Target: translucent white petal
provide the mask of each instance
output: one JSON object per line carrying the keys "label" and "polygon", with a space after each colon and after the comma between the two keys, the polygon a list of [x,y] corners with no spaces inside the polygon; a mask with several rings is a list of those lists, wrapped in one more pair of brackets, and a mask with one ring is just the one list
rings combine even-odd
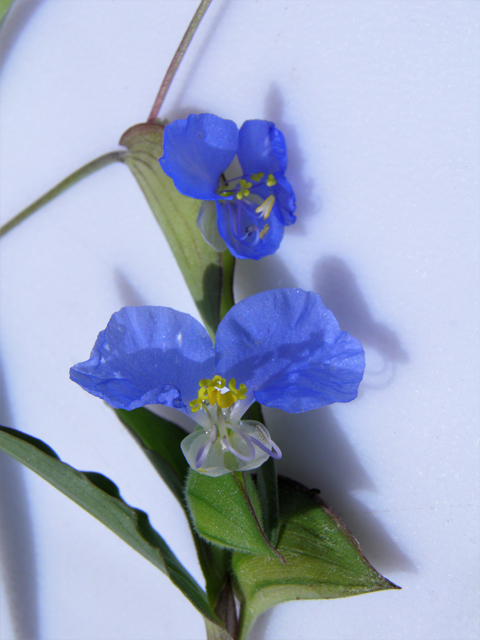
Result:
{"label": "translucent white petal", "polygon": [[[196,467],[197,456],[202,447],[210,441],[210,434],[200,428],[182,441],[181,448],[190,466],[197,471],[213,477],[220,476],[236,470],[245,471],[257,468],[263,464],[270,455],[252,442],[251,445],[255,453],[253,460],[243,460],[234,455],[222,441],[219,436],[211,446],[205,459],[200,468]],[[253,421],[244,421],[234,426],[236,430],[228,429],[228,438],[231,448],[246,458],[250,457],[251,449],[247,442],[251,436],[269,447],[269,436],[266,438],[263,432],[257,427],[257,423]],[[241,435],[237,431],[241,431],[245,435]],[[268,433],[262,424],[263,429]],[[200,455],[199,460],[204,456]]]}
{"label": "translucent white petal", "polygon": [[228,248],[218,231],[216,207],[215,202],[211,201],[205,201],[201,207],[197,219],[197,225],[200,230],[205,241],[214,249],[219,252],[223,252]]}

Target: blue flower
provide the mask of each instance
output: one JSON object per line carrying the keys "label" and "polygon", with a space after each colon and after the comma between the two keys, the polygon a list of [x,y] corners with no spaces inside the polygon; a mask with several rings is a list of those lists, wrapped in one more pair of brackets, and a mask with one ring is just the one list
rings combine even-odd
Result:
{"label": "blue flower", "polygon": [[190,315],[165,307],[125,307],[113,315],[105,330],[100,333],[88,361],[77,364],[70,371],[71,378],[90,393],[103,399],[113,407],[129,410],[149,404],[163,404],[183,412],[198,424],[197,430],[183,440],[182,449],[191,467],[210,476],[220,475],[236,470],[246,470],[258,467],[270,456],[278,459],[282,455],[264,426],[254,421],[240,419],[255,400],[266,406],[279,408],[292,413],[303,412],[336,402],[348,402],[356,397],[365,366],[363,349],[357,340],[341,330],[332,312],[327,309],[318,295],[297,289],[278,289],[257,294],[240,302],[229,311],[219,325],[214,346],[204,327]]}
{"label": "blue flower", "polygon": [[[284,137],[271,121],[251,120],[245,122],[239,131],[235,123],[210,114],[192,115],[186,119],[177,120],[166,126],[164,136],[164,155],[159,161],[165,173],[171,177],[177,189],[184,195],[206,201],[201,209],[197,223],[207,242],[221,252],[227,247],[235,257],[258,259],[275,252],[278,248],[283,236],[284,226],[295,222],[295,198],[292,187],[284,175],[287,165],[287,153]],[[229,168],[236,155],[241,166],[241,175],[226,179],[223,174]]]}

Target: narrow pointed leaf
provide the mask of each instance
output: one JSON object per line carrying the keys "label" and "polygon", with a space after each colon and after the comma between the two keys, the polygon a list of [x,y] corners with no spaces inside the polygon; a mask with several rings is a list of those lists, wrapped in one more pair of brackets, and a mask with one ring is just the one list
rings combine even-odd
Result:
{"label": "narrow pointed leaf", "polygon": [[278,499],[277,478],[274,459],[269,457],[265,463],[257,470],[256,478],[256,482],[263,518],[264,531],[270,542],[275,548],[277,544],[279,532],[279,506]]}
{"label": "narrow pointed leaf", "polygon": [[[256,482],[263,520],[263,528],[272,546],[276,547],[279,533],[279,506],[277,482],[277,477],[274,458],[270,458],[256,470]],[[265,423],[262,413],[261,405],[256,402],[249,408],[246,416],[248,419],[255,420],[263,424]]]}
{"label": "narrow pointed leaf", "polygon": [[189,434],[183,428],[163,418],[144,408],[140,408],[130,411],[118,409],[116,412],[121,421],[134,436],[157,471],[184,508],[184,487],[189,467],[180,447],[180,443]]}
{"label": "narrow pointed leaf", "polygon": [[[163,418],[144,408],[140,408],[131,411],[115,410],[121,421],[133,435],[157,471],[180,503],[186,514],[189,524],[191,523],[184,497],[184,491],[189,467],[180,447],[180,443],[188,433],[181,427]],[[230,589],[229,570],[229,553],[224,549],[214,547],[199,537],[192,527],[192,533],[198,556],[205,578],[207,593],[210,605],[214,608],[223,591]]]}
{"label": "narrow pointed leaf", "polygon": [[271,556],[275,557],[274,552],[269,544],[261,527],[260,506],[254,485],[249,476],[245,474],[251,505],[246,501],[244,493],[237,483],[233,474],[212,478],[192,470],[189,474],[186,490],[186,498],[197,533],[208,541],[219,546],[246,552]]}
{"label": "narrow pointed leaf", "polygon": [[318,498],[317,492],[313,492],[293,481],[280,476],[279,481],[280,513],[280,532],[278,547],[285,559],[285,565],[264,556],[234,552],[232,556],[232,568],[237,588],[237,594],[242,602],[239,640],[246,640],[252,625],[257,617],[272,606],[289,600],[308,599],[325,599],[345,597],[380,590],[399,588],[382,576],[371,566],[361,551],[358,543],[338,517]]}
{"label": "narrow pointed leaf", "polygon": [[51,448],[40,440],[15,430],[0,426],[0,448],[46,480],[110,529],[128,544],[167,575],[197,609],[200,613],[213,622],[219,622],[209,604],[205,593],[181,564],[161,537],[150,525],[147,514],[140,510],[131,507],[121,499],[118,489],[114,483],[101,474],[90,472],[81,472],[62,462]]}
{"label": "narrow pointed leaf", "polygon": [[221,255],[206,243],[196,225],[197,216],[202,202],[181,195],[176,189],[171,179],[163,172],[158,161],[163,153],[163,139],[164,125],[156,123],[147,123],[134,126],[125,132],[119,142],[130,151],[123,160],[131,170],[143,192],[170,246],[207,328],[213,338],[219,322],[222,293],[222,268]]}
{"label": "narrow pointed leaf", "polygon": [[6,223],[0,229],[0,238],[5,235],[37,211],[59,196],[78,182],[106,166],[115,162],[121,161],[125,153],[124,151],[115,151],[101,156],[81,167],[68,176],[54,187],[23,210]]}

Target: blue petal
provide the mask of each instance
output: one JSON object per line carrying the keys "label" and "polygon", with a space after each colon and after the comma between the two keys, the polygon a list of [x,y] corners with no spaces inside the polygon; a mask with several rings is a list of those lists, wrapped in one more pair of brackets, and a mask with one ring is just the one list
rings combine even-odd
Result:
{"label": "blue petal", "polygon": [[327,309],[318,295],[297,289],[279,289],[261,293],[244,300],[230,310],[220,324],[216,338],[216,371],[227,379],[234,377],[238,385],[243,382],[261,404],[294,413],[317,408],[335,402],[347,402],[355,398],[364,370],[364,354],[361,344],[347,333],[341,331],[333,314]]}
{"label": "blue petal", "polygon": [[[273,210],[267,221],[259,220],[255,213],[256,205],[243,201],[234,200],[232,201],[216,201],[218,231],[225,242],[232,255],[237,258],[244,259],[259,259],[276,252],[283,238],[284,224],[279,214],[279,210]],[[261,231],[267,222],[269,227],[263,238],[258,239],[257,243],[253,245],[254,235],[242,240],[249,225],[258,226]]]}
{"label": "blue petal", "polygon": [[285,173],[287,165],[287,153],[285,140],[283,135],[275,126],[272,122],[261,120],[249,120],[244,123],[240,130],[238,144],[238,157],[244,174],[250,174],[260,172],[267,174]]}
{"label": "blue petal", "polygon": [[238,129],[235,123],[210,114],[197,115],[193,114],[186,119],[175,121],[165,127],[163,150],[164,154],[159,161],[165,173],[172,178],[177,190],[184,195],[202,200],[217,200],[217,191],[219,179],[223,171],[227,169],[236,155],[238,143]]}
{"label": "blue petal", "polygon": [[164,307],[125,307],[113,315],[104,331],[100,333],[88,361],[80,363],[71,368],[70,377],[88,392],[103,399],[113,407],[129,410],[149,404],[162,404],[188,412],[187,403],[197,397],[199,380],[214,376],[214,353],[211,340],[203,326],[189,315]]}
{"label": "blue petal", "polygon": [[282,175],[276,175],[277,184],[272,188],[275,196],[276,204],[279,208],[280,213],[285,225],[293,224],[296,220],[294,213],[296,209],[296,201],[293,189],[288,180]]}

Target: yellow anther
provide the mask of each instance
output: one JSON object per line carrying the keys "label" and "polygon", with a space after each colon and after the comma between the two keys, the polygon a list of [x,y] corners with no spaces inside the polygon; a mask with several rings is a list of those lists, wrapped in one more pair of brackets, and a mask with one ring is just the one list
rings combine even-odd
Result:
{"label": "yellow anther", "polygon": [[215,387],[211,386],[212,387],[208,387],[207,392],[208,390],[208,401],[212,406],[216,404],[218,399],[219,391]]}
{"label": "yellow anther", "polygon": [[224,388],[226,384],[226,380],[220,376],[219,375],[215,375],[211,382],[211,384],[220,389]]}
{"label": "yellow anther", "polygon": [[191,401],[189,404],[191,411],[195,413],[196,412],[200,409],[202,404],[201,400],[197,398],[197,399]]}
{"label": "yellow anther", "polygon": [[222,408],[227,408],[234,404],[235,403],[237,399],[234,394],[230,391],[227,392],[222,394],[220,393],[218,394],[217,401],[218,405]]}
{"label": "yellow anther", "polygon": [[266,183],[268,187],[276,186],[277,182],[273,174],[269,174]]}
{"label": "yellow anther", "polygon": [[247,388],[245,384],[241,383],[238,389],[236,389],[235,384],[235,379],[232,378],[229,383],[229,388],[231,392],[235,395],[237,400],[240,399],[245,399],[246,397]]}
{"label": "yellow anther", "polygon": [[269,216],[271,212],[275,202],[275,196],[271,195],[263,201],[255,210],[256,213],[262,213],[262,217],[266,220]]}
{"label": "yellow anther", "polygon": [[260,172],[259,173],[253,174],[251,175],[251,179],[255,181],[256,182],[260,181],[264,176],[264,173]]}
{"label": "yellow anther", "polygon": [[213,406],[217,404],[222,409],[232,406],[236,401],[245,399],[247,391],[246,384],[240,384],[238,390],[235,386],[235,379],[232,378],[229,383],[229,391],[222,393],[226,386],[226,380],[219,375],[215,375],[213,379],[201,379],[199,382],[199,389],[197,398],[189,403],[190,409],[194,413],[200,410],[202,403],[208,401],[209,405]]}
{"label": "yellow anther", "polygon": [[268,222],[260,232],[260,238],[263,238],[265,236],[269,229],[269,225]]}
{"label": "yellow anther", "polygon": [[241,199],[244,197],[248,196],[250,193],[249,189],[251,188],[252,184],[251,182],[248,182],[243,179],[242,178],[239,182],[239,189],[237,193],[236,194],[237,199]]}

